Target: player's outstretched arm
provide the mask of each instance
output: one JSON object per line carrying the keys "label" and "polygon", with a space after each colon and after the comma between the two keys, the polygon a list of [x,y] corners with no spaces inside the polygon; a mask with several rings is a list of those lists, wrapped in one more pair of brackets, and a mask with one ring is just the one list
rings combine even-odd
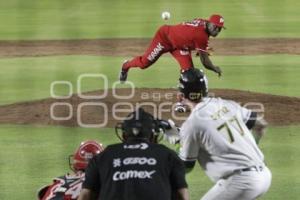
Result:
{"label": "player's outstretched arm", "polygon": [[205,68],[215,72],[220,76],[222,75],[222,69],[221,71],[220,67],[213,65],[212,61],[211,61],[207,52],[205,52],[199,51],[199,55],[201,63],[202,63]]}

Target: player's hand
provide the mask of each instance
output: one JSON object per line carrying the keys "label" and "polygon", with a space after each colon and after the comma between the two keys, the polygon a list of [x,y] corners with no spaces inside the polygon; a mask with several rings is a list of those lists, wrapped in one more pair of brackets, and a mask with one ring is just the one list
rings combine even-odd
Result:
{"label": "player's hand", "polygon": [[171,144],[175,144],[179,142],[180,140],[179,129],[171,119],[168,120],[169,125],[169,129],[166,129],[164,135],[164,140],[168,141]]}
{"label": "player's hand", "polygon": [[206,50],[206,51],[210,57],[211,56],[212,56],[214,52],[214,49],[213,48],[208,46]]}
{"label": "player's hand", "polygon": [[176,112],[183,113],[187,112],[187,106],[180,102],[177,102],[175,105],[175,109],[174,109]]}
{"label": "player's hand", "polygon": [[222,71],[220,67],[216,66],[215,66],[213,70],[213,71],[217,73],[220,78],[222,75]]}

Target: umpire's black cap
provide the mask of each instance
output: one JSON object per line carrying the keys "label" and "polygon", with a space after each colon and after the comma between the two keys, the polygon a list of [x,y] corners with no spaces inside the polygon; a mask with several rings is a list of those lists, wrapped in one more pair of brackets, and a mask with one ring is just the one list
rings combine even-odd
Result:
{"label": "umpire's black cap", "polygon": [[194,102],[199,102],[203,97],[207,96],[208,90],[207,84],[207,79],[203,72],[196,68],[192,68],[190,69],[185,71],[181,73],[179,80],[179,87],[178,87],[180,92],[183,93],[185,98],[190,100]]}
{"label": "umpire's black cap", "polygon": [[124,134],[126,134],[126,137],[147,138],[147,139],[151,138],[154,133],[156,132],[157,126],[157,120],[149,113],[145,112],[143,108],[138,108],[137,110],[129,114],[123,122],[121,127],[123,131]]}

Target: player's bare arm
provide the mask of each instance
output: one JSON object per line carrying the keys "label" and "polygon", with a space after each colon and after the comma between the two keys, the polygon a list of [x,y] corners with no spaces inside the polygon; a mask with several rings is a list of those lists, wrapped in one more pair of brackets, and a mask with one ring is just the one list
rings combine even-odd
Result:
{"label": "player's bare arm", "polygon": [[265,133],[267,126],[267,122],[262,118],[257,118],[255,122],[255,124],[252,129],[252,133],[254,136],[257,144],[258,144],[260,140]]}
{"label": "player's bare arm", "polygon": [[186,188],[182,188],[178,190],[178,195],[176,199],[179,200],[188,200],[189,198],[188,189]]}
{"label": "player's bare arm", "polygon": [[82,189],[79,197],[78,200],[96,200],[96,196],[91,190],[87,189],[83,188],[85,189]]}
{"label": "player's bare arm", "polygon": [[207,52],[205,52],[199,51],[199,55],[201,63],[202,63],[205,68],[215,72],[220,76],[222,75],[222,69],[221,71],[220,67],[213,65],[212,61],[211,61]]}
{"label": "player's bare arm", "polygon": [[252,111],[250,115],[250,117],[246,123],[247,128],[252,131],[251,132],[252,134],[255,139],[256,143],[258,144],[260,140],[264,134],[266,130],[267,125],[268,123],[260,116],[258,116],[258,113]]}

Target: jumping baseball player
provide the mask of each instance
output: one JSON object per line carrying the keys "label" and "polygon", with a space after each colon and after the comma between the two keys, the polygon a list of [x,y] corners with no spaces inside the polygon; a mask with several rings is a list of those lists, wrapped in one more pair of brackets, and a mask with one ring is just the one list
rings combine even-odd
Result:
{"label": "jumping baseball player", "polygon": [[143,69],[145,69],[152,65],[162,54],[169,52],[178,62],[182,71],[185,71],[189,69],[194,67],[191,54],[191,51],[196,50],[204,67],[215,72],[221,77],[222,70],[217,66],[213,65],[210,59],[207,51],[209,38],[210,36],[215,37],[219,34],[224,26],[224,18],[220,15],[215,14],[215,15],[210,16],[209,20],[197,18],[190,22],[186,22],[176,25],[164,25],[159,28],[154,37],[149,47],[142,56],[138,56],[129,61],[125,61],[122,66],[120,74],[119,79],[122,82],[126,81],[129,69],[137,67]]}
{"label": "jumping baseball player", "polygon": [[[183,102],[191,107],[192,111],[190,115],[183,124],[180,131],[180,141],[181,147],[179,153],[180,158],[184,161],[187,168],[191,170],[197,160],[208,176],[215,184],[202,198],[202,200],[253,200],[261,196],[268,191],[271,183],[271,175],[270,171],[264,162],[264,157],[255,140],[250,130],[260,139],[266,126],[266,122],[262,119],[258,117],[256,113],[242,107],[235,102],[218,98],[211,98],[207,97],[207,80],[203,73],[197,69],[192,69],[182,73],[180,78],[179,89],[182,94]],[[175,136],[170,134],[171,138]]]}
{"label": "jumping baseball player", "polygon": [[74,154],[69,157],[69,163],[70,167],[74,172],[74,174],[67,174],[63,176],[55,178],[52,184],[44,187],[39,190],[38,195],[38,200],[77,200],[79,196],[81,190],[85,175],[85,169],[87,166],[89,160],[94,156],[98,154],[104,150],[103,146],[97,142],[92,140],[90,140],[81,143],[79,147]]}
{"label": "jumping baseball player", "polygon": [[[123,142],[121,143],[108,146],[102,153],[94,157],[89,164],[86,171],[86,177],[79,200],[90,200],[94,199],[109,200],[171,200],[173,194],[177,194],[180,200],[188,200],[187,186],[185,178],[185,169],[183,163],[175,152],[160,144],[156,144],[160,134],[159,122],[150,114],[140,108],[128,115],[124,122],[116,127],[116,133],[120,129],[120,134]],[[94,198],[99,194],[98,198]]]}

